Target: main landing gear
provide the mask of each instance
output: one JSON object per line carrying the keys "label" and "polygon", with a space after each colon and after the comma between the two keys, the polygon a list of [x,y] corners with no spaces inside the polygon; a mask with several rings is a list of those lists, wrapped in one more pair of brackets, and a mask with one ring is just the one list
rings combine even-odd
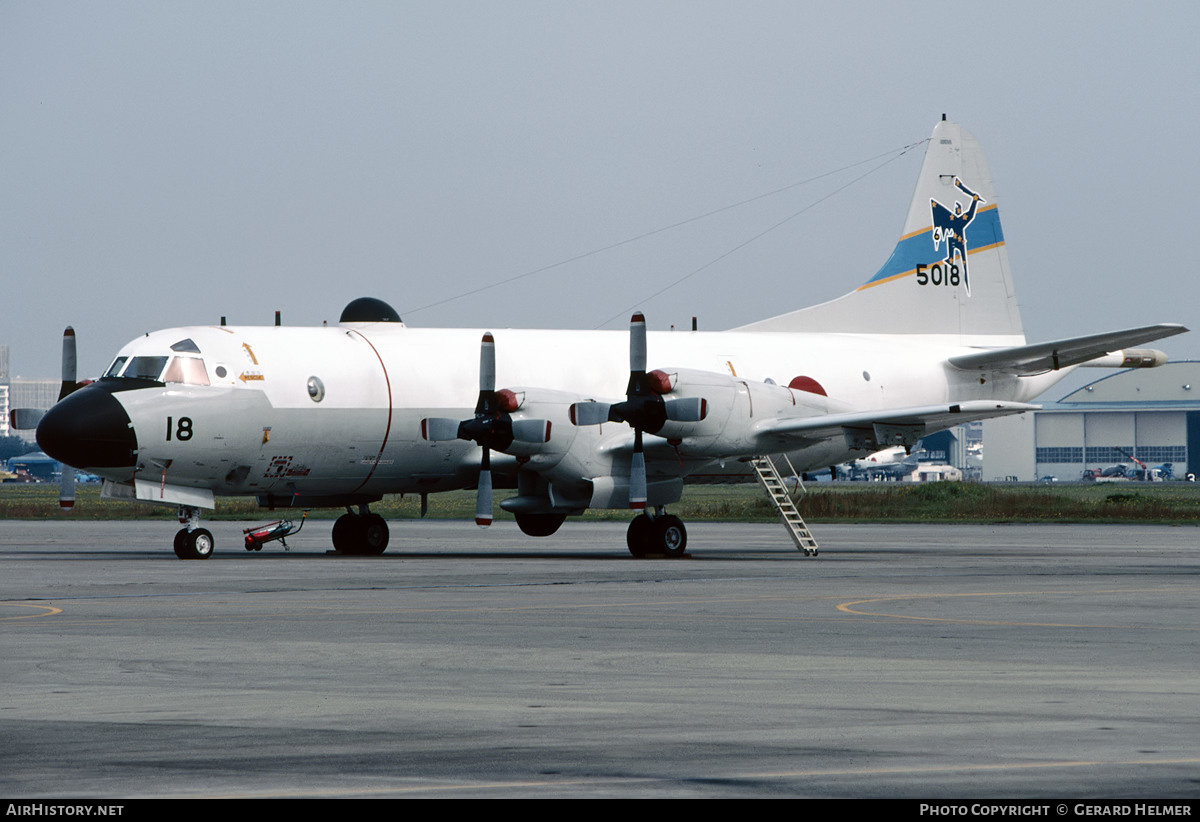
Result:
{"label": "main landing gear", "polygon": [[389,539],[389,529],[383,517],[369,512],[364,504],[356,514],[347,506],[347,512],[335,521],[332,531],[333,548],[344,555],[378,556],[385,552]]}
{"label": "main landing gear", "polygon": [[627,532],[627,542],[630,552],[634,557],[663,556],[670,558],[677,558],[684,555],[687,542],[686,529],[680,517],[666,514],[664,509],[659,508],[654,515],[647,513],[640,514],[632,520]]}
{"label": "main landing gear", "polygon": [[214,542],[212,534],[208,530],[199,527],[199,509],[187,506],[179,508],[179,519],[181,523],[186,523],[186,527],[177,532],[174,539],[174,552],[178,558],[187,560],[192,559],[208,559],[212,555],[214,548]]}

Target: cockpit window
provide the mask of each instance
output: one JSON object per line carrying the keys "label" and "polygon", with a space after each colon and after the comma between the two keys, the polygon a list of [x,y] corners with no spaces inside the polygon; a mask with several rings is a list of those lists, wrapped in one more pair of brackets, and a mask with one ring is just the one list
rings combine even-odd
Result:
{"label": "cockpit window", "polygon": [[144,379],[159,382],[209,386],[210,382],[203,359],[195,357],[175,356],[136,356],[131,358],[123,356],[117,358],[105,374],[105,378]]}
{"label": "cockpit window", "polygon": [[210,384],[205,366],[202,359],[189,357],[173,357],[162,379],[164,382],[206,386]]}
{"label": "cockpit window", "polygon": [[201,353],[199,349],[193,340],[188,338],[175,343],[171,347],[172,350],[178,352],[194,353],[198,354]]}
{"label": "cockpit window", "polygon": [[125,378],[138,378],[154,380],[158,380],[169,357],[161,356],[134,356],[120,375]]}
{"label": "cockpit window", "polygon": [[118,376],[128,360],[128,357],[118,357],[113,363],[104,375],[104,377],[116,377]]}

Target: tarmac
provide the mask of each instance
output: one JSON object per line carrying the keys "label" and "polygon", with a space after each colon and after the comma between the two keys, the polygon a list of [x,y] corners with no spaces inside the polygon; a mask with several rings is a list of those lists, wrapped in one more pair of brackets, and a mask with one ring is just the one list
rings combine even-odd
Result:
{"label": "tarmac", "polygon": [[1085,525],[814,525],[820,556],[803,558],[779,526],[689,522],[688,557],[634,560],[625,549],[625,524],[569,522],[553,537],[530,539],[503,521],[484,531],[461,521],[392,521],[390,550],[380,558],[330,555],[329,522],[310,520],[285,551],[276,542],[253,554],[240,547],[243,523],[211,522],[218,550],[210,561],[179,561],[172,554],[173,522],[0,521],[0,796],[32,798],[339,797],[689,797],[1195,799],[1200,796],[1200,532],[1196,527]]}

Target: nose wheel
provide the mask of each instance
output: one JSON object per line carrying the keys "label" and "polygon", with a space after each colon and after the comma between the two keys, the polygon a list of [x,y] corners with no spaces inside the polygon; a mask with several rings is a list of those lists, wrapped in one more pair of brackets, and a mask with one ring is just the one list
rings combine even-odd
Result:
{"label": "nose wheel", "polygon": [[178,558],[187,560],[198,559],[206,559],[212,556],[214,545],[214,541],[211,533],[202,527],[191,530],[184,528],[175,534],[174,545],[174,552]]}

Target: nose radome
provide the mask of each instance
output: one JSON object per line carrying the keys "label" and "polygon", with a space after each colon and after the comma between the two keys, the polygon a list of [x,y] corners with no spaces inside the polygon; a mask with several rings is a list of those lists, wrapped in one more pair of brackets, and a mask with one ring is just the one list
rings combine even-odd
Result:
{"label": "nose radome", "polygon": [[124,408],[109,390],[100,383],[95,383],[73,393],[55,405],[44,415],[37,428],[36,436],[39,447],[51,457],[74,467],[83,469],[129,467],[135,465],[136,436],[129,417]]}

